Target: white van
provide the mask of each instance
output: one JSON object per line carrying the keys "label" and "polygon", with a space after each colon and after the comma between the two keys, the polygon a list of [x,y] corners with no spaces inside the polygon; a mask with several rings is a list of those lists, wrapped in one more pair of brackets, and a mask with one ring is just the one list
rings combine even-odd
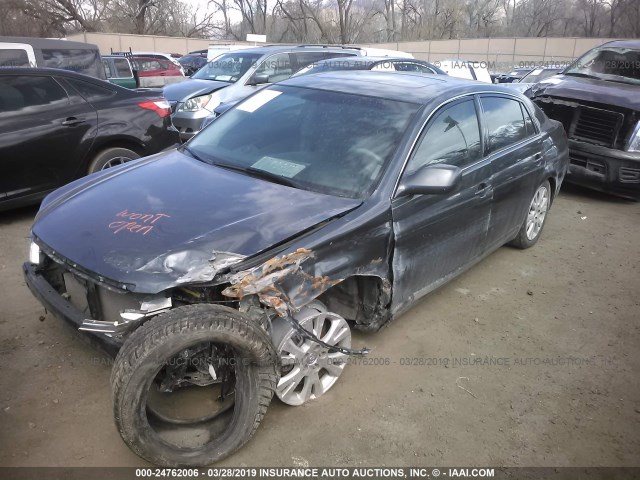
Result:
{"label": "white van", "polygon": [[0,37],[0,67],[41,67],[58,68],[77,72],[105,80],[106,78],[105,72],[97,46],[92,44],[55,39],[24,37]]}
{"label": "white van", "polygon": [[487,67],[487,62],[457,59],[448,59],[444,60],[431,62],[450,76],[488,83],[493,83]]}

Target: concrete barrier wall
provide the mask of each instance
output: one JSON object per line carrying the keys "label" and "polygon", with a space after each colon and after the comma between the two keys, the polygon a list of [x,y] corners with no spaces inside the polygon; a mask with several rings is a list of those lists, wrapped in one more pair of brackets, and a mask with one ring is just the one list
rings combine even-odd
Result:
{"label": "concrete barrier wall", "polygon": [[244,44],[253,45],[246,42],[241,42],[219,41],[193,38],[122,34],[100,33],[81,33],[66,37],[70,40],[95,44],[99,47],[101,54],[107,54],[112,51],[129,51],[129,47],[133,51],[150,51],[166,53],[176,53],[185,54],[191,51],[198,50],[207,49],[210,44]]}
{"label": "concrete barrier wall", "polygon": [[557,64],[566,65],[590,49],[614,39],[608,38],[562,38],[550,37],[548,38],[499,38],[477,39],[440,40],[413,42],[400,42],[366,45],[373,47],[404,51],[413,54],[416,58],[433,62],[446,59],[461,59],[487,63],[489,70],[494,71],[503,71],[517,65],[530,66]]}
{"label": "concrete barrier wall", "polygon": [[[487,62],[487,67],[494,72],[507,70],[516,65],[531,66],[556,63],[567,64],[591,48],[614,39],[604,38],[492,38],[398,42],[364,45],[373,47],[404,51],[413,54],[416,58],[433,62],[453,58],[483,62]],[[90,33],[83,33],[69,36],[69,40],[81,41],[96,44],[103,55],[115,51],[153,51],[184,54],[190,51],[205,49],[211,44],[251,44],[246,42],[236,42],[189,38],[122,34]]]}

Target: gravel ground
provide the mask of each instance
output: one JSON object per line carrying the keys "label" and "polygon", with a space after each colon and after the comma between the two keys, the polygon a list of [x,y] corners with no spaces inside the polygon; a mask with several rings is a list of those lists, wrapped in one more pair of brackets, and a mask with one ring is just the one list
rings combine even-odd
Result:
{"label": "gravel ground", "polygon": [[[565,185],[551,213],[539,244],[524,252],[505,246],[475,267],[421,301],[413,309],[377,334],[355,334],[355,345],[373,347],[368,363],[349,365],[335,387],[322,398],[302,407],[289,407],[275,400],[253,440],[220,466],[397,466],[401,465],[506,466],[640,466],[640,297],[640,205]],[[40,307],[23,282],[20,265],[27,255],[29,228],[36,210],[29,208],[0,214],[0,466],[145,466],[121,441],[112,420],[108,361]]]}

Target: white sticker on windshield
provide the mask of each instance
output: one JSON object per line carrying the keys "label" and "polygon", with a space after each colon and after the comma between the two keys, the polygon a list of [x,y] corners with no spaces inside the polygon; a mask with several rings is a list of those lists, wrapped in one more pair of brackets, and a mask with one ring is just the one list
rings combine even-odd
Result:
{"label": "white sticker on windshield", "polygon": [[561,82],[562,80],[563,79],[555,78],[548,78],[550,79],[546,79],[540,82],[540,84],[557,84]]}
{"label": "white sticker on windshield", "polygon": [[534,75],[540,75],[538,74],[542,73],[543,69],[536,69],[534,70],[529,74]]}
{"label": "white sticker on windshield", "polygon": [[258,169],[287,178],[291,178],[293,177],[306,168],[306,165],[296,163],[286,160],[268,156],[265,156],[252,165],[252,168]]}
{"label": "white sticker on windshield", "polygon": [[240,104],[236,109],[252,113],[258,109],[281,94],[282,92],[275,90],[261,90],[261,91],[252,96]]}

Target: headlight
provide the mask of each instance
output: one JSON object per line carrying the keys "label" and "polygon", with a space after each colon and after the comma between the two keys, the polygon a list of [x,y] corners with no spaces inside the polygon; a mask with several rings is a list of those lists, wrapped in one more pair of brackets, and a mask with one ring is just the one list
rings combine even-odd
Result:
{"label": "headlight", "polygon": [[211,111],[219,105],[220,101],[214,98],[213,94],[209,94],[191,98],[187,100],[179,107],[178,111],[195,112],[206,108],[207,110]]}
{"label": "headlight", "polygon": [[30,263],[37,265],[39,265],[41,261],[41,251],[39,247],[36,243],[32,241],[30,245],[29,258]]}
{"label": "headlight", "polygon": [[632,152],[640,152],[640,120],[635,127],[633,131],[628,144],[627,151]]}

